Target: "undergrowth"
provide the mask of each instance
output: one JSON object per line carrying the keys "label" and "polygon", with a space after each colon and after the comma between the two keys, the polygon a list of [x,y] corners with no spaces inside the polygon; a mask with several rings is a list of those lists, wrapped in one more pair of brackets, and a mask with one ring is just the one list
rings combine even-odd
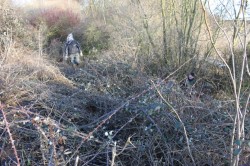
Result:
{"label": "undergrowth", "polygon": [[[11,21],[1,28],[0,67],[0,165],[148,165],[228,165],[230,161],[230,135],[232,131],[234,111],[234,101],[231,95],[219,87],[225,85],[231,86],[224,71],[217,73],[207,66],[202,69],[197,69],[197,83],[190,89],[183,85],[190,65],[189,60],[179,68],[171,70],[162,78],[149,74],[139,67],[117,57],[120,53],[109,51],[97,53],[96,60],[85,61],[83,65],[75,69],[67,64],[54,62],[50,55],[39,52],[37,48],[26,47],[19,36],[27,33],[21,31],[16,34],[10,18],[17,18],[13,12],[3,21]],[[52,32],[51,42],[54,48],[61,46],[53,30],[54,26],[60,30],[62,36],[64,29],[60,28],[64,21],[57,17],[61,13],[57,10],[47,10],[45,15],[39,15],[46,17],[45,22]],[[248,164],[250,132],[249,127],[249,116],[245,120],[246,130],[245,140],[241,142],[235,142],[234,145],[239,145],[242,150],[240,164]],[[85,34],[87,38],[93,38],[91,44],[96,45],[99,39],[105,39],[102,28],[93,26],[86,29],[89,34]],[[8,31],[9,24],[14,33],[2,33]],[[61,20],[56,25],[52,20]],[[246,87],[245,95],[250,87]],[[39,43],[39,38],[33,40]],[[28,28],[23,24],[21,28]],[[2,14],[6,11],[1,9]]]}

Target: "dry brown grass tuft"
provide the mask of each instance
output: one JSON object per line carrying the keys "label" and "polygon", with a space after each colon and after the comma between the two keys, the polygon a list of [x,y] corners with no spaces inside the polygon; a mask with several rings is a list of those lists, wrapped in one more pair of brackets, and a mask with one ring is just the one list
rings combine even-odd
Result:
{"label": "dry brown grass tuft", "polygon": [[57,67],[53,65],[52,64],[45,56],[40,56],[38,52],[34,51],[26,50],[22,48],[10,48],[10,52],[6,52],[4,58],[1,62],[3,64],[2,68],[9,68],[16,69],[16,72],[21,74],[19,75],[29,75],[30,79],[36,79],[42,81],[47,81],[51,80],[58,81],[63,81],[63,82],[67,80],[61,73]]}
{"label": "dry brown grass tuft", "polygon": [[0,55],[0,65],[1,63],[0,72],[1,80],[0,82],[2,87],[0,92],[1,94],[1,101],[7,104],[11,105],[15,105],[25,100],[35,100],[42,96],[46,98],[47,95],[43,95],[48,91],[46,84],[48,82],[59,82],[63,84],[72,85],[70,81],[65,77],[61,73],[59,69],[55,66],[47,59],[43,56],[39,56],[39,52],[28,50],[23,47],[17,46],[18,44],[13,43],[9,43],[9,47]]}

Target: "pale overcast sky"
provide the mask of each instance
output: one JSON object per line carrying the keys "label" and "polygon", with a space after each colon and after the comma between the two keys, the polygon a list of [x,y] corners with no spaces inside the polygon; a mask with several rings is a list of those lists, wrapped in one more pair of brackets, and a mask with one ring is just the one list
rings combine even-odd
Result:
{"label": "pale overcast sky", "polygon": [[[234,8],[235,8],[237,12],[239,9],[240,0],[207,0],[209,3],[211,9],[214,14],[222,16],[224,18],[229,19],[233,19],[235,17],[234,12]],[[247,18],[250,18],[250,9],[248,6],[247,11]]]}
{"label": "pale overcast sky", "polygon": [[23,4],[31,2],[33,0],[12,0],[13,3],[17,5],[23,5]]}
{"label": "pale overcast sky", "polygon": [[[239,6],[240,0],[207,0],[207,2],[209,2],[210,7],[213,13],[227,19],[233,19],[234,17],[233,11],[234,5],[237,11],[239,8]],[[13,0],[11,1],[15,3],[13,4],[19,5],[19,6],[29,2],[31,2],[34,0]],[[250,18],[250,8],[248,8],[247,13],[247,17]],[[66,0],[61,0],[64,1]]]}

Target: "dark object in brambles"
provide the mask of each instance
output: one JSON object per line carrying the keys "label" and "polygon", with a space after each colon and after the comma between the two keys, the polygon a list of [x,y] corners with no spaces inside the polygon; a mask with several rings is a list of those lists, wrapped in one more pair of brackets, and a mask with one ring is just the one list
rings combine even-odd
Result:
{"label": "dark object in brambles", "polygon": [[194,72],[192,72],[188,74],[185,79],[183,79],[180,83],[181,88],[186,89],[186,88],[190,88],[195,84],[196,80],[196,78]]}
{"label": "dark object in brambles", "polygon": [[188,83],[193,84],[194,84],[195,80],[195,75],[192,71],[187,77],[187,79]]}

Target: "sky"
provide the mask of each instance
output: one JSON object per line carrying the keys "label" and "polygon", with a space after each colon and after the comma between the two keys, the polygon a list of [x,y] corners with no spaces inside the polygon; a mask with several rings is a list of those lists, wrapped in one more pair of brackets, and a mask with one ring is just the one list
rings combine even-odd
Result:
{"label": "sky", "polygon": [[[209,5],[211,10],[213,14],[218,15],[226,19],[234,19],[235,16],[234,11],[233,9],[235,8],[237,12],[239,10],[240,4],[240,0],[206,0],[208,1],[207,6],[208,8],[208,3]],[[246,13],[246,16],[249,20],[250,16],[250,9],[248,6]],[[242,19],[242,16],[241,17]]]}
{"label": "sky", "polygon": [[21,6],[25,4],[26,3],[32,2],[32,0],[12,0],[13,3],[19,6]]}
{"label": "sky", "polygon": [[[233,8],[234,5],[237,11],[239,8],[239,6],[240,0],[203,0],[209,2],[208,4],[207,2],[207,8],[209,3],[209,5],[213,13],[214,14],[219,15],[224,18],[227,19],[233,19],[234,15]],[[13,3],[19,6],[25,5],[23,4],[31,2],[34,0],[12,0]],[[247,18],[250,19],[250,7],[248,7],[247,12]],[[45,1],[47,0],[42,0]],[[61,0],[64,1],[66,0]]]}

